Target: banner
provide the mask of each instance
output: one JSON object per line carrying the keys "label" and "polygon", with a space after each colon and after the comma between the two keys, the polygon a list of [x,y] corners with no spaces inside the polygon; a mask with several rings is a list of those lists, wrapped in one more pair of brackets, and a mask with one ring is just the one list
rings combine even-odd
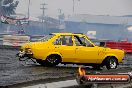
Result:
{"label": "banner", "polygon": [[77,83],[80,84],[93,84],[98,83],[96,84],[103,83],[119,83],[117,84],[122,83],[120,84],[125,83],[129,83],[131,81],[131,77],[130,73],[128,74],[123,73],[121,74],[122,73],[118,74],[103,74],[99,73],[101,74],[97,73],[92,74],[94,73],[92,73],[86,74],[86,71],[80,67],[79,68],[79,73],[76,79]]}
{"label": "banner", "polygon": [[17,19],[9,17],[3,16],[1,16],[1,22],[6,24],[10,24],[19,25],[28,24],[29,23],[29,19],[27,18]]}

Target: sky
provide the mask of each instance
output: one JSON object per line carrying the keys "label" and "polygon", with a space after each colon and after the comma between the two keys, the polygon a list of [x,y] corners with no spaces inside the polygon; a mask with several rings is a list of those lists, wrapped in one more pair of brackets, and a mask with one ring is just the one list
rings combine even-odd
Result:
{"label": "sky", "polygon": [[[74,5],[75,3],[75,10],[73,14],[73,0],[30,0],[31,1],[30,6],[30,16],[33,17],[37,17],[41,15],[42,15],[42,10],[40,8],[43,6],[39,4],[47,3],[46,4],[48,5],[44,6],[47,8],[45,12],[46,15],[48,16],[57,17],[57,16],[59,13],[58,9],[62,9],[62,11],[66,16],[76,14],[84,14],[101,15],[110,15],[115,16],[128,15],[132,15],[132,0],[74,0],[75,1]],[[26,15],[27,15],[28,11],[28,2],[29,0],[19,0],[19,4],[16,10],[16,13],[20,13]]]}

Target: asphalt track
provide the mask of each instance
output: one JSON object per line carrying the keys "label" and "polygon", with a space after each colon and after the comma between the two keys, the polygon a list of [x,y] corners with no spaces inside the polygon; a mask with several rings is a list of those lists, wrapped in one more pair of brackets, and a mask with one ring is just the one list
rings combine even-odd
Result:
{"label": "asphalt track", "polygon": [[[31,61],[30,60],[26,62],[22,61],[20,62],[16,56],[15,56],[18,51],[17,49],[8,49],[0,48],[0,87],[13,87],[21,85],[21,88],[23,84],[28,85],[42,83],[40,82],[44,83],[57,81],[68,80],[75,79],[78,72],[78,66],[74,65],[60,65],[56,67],[45,67],[41,66],[38,64],[34,63]],[[95,70],[91,68],[87,67],[85,67],[85,68],[87,72],[91,72],[96,73],[94,72],[109,73],[124,73],[132,71],[132,68],[130,67],[119,67],[118,69],[112,70],[108,70],[104,68],[103,70]],[[74,86],[75,88],[79,88],[78,86]],[[72,86],[71,88],[73,88]]]}

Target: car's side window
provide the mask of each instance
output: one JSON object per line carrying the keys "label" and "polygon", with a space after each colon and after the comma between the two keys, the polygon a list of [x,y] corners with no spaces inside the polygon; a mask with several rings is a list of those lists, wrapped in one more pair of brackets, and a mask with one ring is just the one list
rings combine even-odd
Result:
{"label": "car's side window", "polygon": [[61,45],[61,37],[60,37],[56,39],[53,44],[56,45]]}
{"label": "car's side window", "polygon": [[61,36],[55,40],[53,44],[56,45],[62,45],[73,46],[72,36]]}
{"label": "car's side window", "polygon": [[74,36],[76,46],[82,46],[82,42],[79,38],[78,36]]}
{"label": "car's side window", "polygon": [[88,47],[94,47],[93,44],[92,44],[85,38],[83,39],[84,41],[83,40],[84,44]]}
{"label": "car's side window", "polygon": [[84,46],[93,47],[93,46],[86,38],[77,36],[74,36],[75,40],[76,46]]}
{"label": "car's side window", "polygon": [[62,45],[73,46],[72,36],[62,36]]}

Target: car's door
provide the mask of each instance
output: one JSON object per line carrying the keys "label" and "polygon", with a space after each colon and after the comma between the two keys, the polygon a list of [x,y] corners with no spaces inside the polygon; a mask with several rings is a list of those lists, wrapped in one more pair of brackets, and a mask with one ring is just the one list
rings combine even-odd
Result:
{"label": "car's door", "polygon": [[99,55],[99,51],[100,49],[92,44],[86,37],[87,36],[84,37],[80,36],[82,37],[78,36],[74,36],[74,40],[76,45],[76,50],[75,54],[76,52],[76,57],[78,60],[79,61],[81,62],[79,63],[98,63],[98,59],[100,58]]}
{"label": "car's door", "polygon": [[75,50],[76,48],[73,44],[73,39],[72,41],[73,36],[70,36],[66,35],[68,36],[62,35],[64,36],[61,36],[57,39],[55,40],[54,45],[55,52],[59,52],[62,56],[62,62],[76,62],[77,59],[75,57]]}

